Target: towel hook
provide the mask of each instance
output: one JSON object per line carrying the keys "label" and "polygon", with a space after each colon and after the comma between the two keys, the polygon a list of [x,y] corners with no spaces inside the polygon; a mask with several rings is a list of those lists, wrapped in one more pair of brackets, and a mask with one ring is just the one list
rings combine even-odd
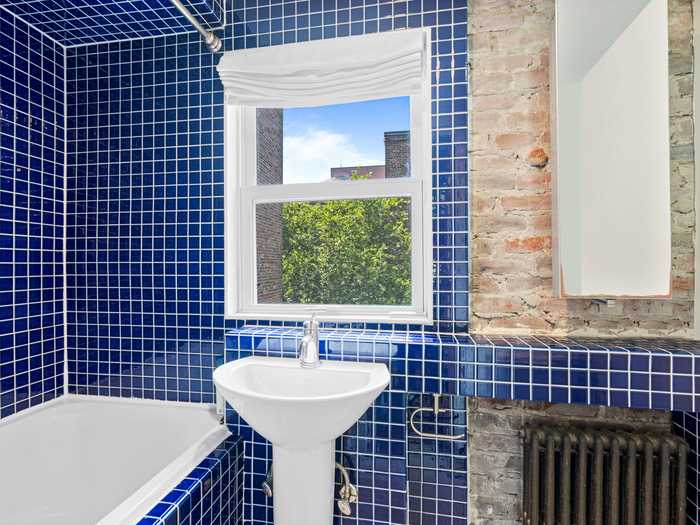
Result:
{"label": "towel hook", "polygon": [[440,408],[440,402],[441,394],[433,394],[433,408],[418,408],[413,411],[409,419],[409,422],[412,429],[418,436],[428,438],[440,439],[453,441],[456,440],[460,440],[465,438],[465,434],[455,435],[449,435],[423,432],[417,429],[414,419],[416,415],[423,412],[432,412],[436,418],[440,414],[451,412],[451,409],[444,408]]}

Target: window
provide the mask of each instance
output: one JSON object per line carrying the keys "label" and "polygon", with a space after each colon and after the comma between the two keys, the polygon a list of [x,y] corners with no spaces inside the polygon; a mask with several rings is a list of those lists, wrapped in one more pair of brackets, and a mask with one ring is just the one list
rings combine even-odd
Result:
{"label": "window", "polygon": [[327,320],[429,322],[432,317],[431,155],[428,35],[423,29],[225,53],[218,67],[225,89],[226,105],[225,154],[226,169],[225,270],[227,317],[246,318],[297,319],[313,312]]}

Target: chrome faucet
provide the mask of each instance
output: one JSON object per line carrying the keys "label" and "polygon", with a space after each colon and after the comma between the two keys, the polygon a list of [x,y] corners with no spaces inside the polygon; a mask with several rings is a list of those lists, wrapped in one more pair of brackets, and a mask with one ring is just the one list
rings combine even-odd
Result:
{"label": "chrome faucet", "polygon": [[303,323],[304,329],[304,335],[299,346],[299,355],[300,363],[303,368],[315,368],[320,366],[319,349],[319,324],[314,315],[312,315],[311,319]]}

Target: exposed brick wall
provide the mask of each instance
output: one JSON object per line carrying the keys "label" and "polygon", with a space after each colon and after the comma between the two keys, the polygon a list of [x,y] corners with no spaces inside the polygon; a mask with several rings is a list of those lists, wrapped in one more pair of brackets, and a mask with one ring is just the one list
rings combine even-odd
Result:
{"label": "exposed brick wall", "polygon": [[398,178],[408,176],[410,164],[410,131],[395,131],[393,132],[385,132],[384,136],[385,150],[385,168],[386,178]]}
{"label": "exposed brick wall", "polygon": [[671,431],[670,412],[577,405],[551,404],[534,402],[500,401],[490,399],[470,398],[468,402],[468,422],[469,524],[474,525],[521,524],[522,500],[523,444],[523,429],[527,423],[545,422],[549,425],[566,424],[582,424],[598,426],[623,426],[634,430]]}
{"label": "exposed brick wall", "polygon": [[471,116],[470,169],[472,234],[470,250],[472,254],[471,330],[484,333],[572,333],[602,336],[635,335],[692,336],[694,265],[693,239],[695,226],[692,100],[693,87],[692,0],[670,0],[671,89],[673,294],[671,300],[620,300],[611,308],[585,300],[562,300],[553,298],[551,258],[551,173],[547,158],[550,150],[549,97],[549,49],[555,0],[469,0],[469,33],[471,72]]}
{"label": "exposed brick wall", "polygon": [[[256,208],[257,284],[258,302],[263,303],[282,303],[282,229],[281,204],[265,204]],[[257,179],[259,184],[278,184],[283,182],[283,109],[257,109]]]}

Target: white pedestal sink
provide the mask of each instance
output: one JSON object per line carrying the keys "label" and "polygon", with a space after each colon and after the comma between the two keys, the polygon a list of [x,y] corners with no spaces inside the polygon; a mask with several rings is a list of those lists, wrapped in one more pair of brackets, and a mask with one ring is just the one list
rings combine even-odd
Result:
{"label": "white pedestal sink", "polygon": [[224,364],[214,371],[214,381],[220,392],[239,415],[259,433],[273,444],[274,514],[275,525],[331,525],[333,513],[335,457],[335,439],[351,427],[389,383],[390,377],[387,367],[383,364],[325,361],[318,368],[308,369],[302,368],[297,359],[258,357],[249,357]]}

